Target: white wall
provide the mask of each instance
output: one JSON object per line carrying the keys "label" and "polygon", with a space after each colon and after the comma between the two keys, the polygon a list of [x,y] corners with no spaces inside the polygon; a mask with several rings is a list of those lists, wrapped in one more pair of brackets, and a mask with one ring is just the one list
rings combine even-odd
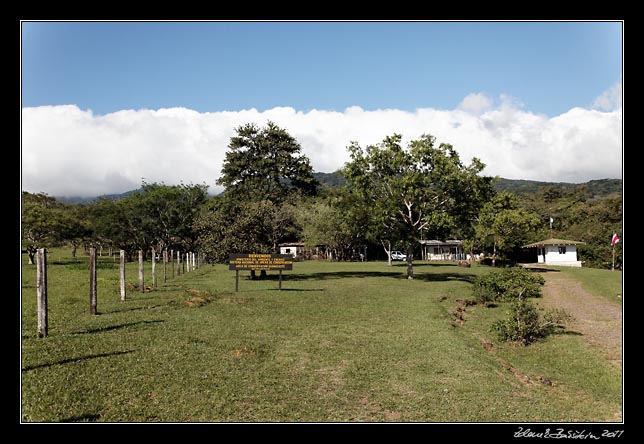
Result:
{"label": "white wall", "polygon": [[[560,253],[560,246],[549,246],[545,247],[546,251],[545,260],[545,264],[580,267],[583,265],[578,261],[577,256],[576,246],[572,245],[569,245],[565,247],[565,253]],[[539,254],[538,257],[538,263],[544,263],[544,259],[543,254]],[[540,247],[537,251],[540,253],[543,251]]]}
{"label": "white wall", "polygon": [[[576,246],[571,245],[561,247],[557,246],[546,246],[546,263],[569,262],[573,261],[577,261],[577,257]],[[561,254],[559,251],[560,248],[565,248],[565,254]]]}
{"label": "white wall", "polygon": [[[290,254],[294,257],[296,257],[298,253],[298,247],[296,246],[290,246],[288,247],[280,247],[280,254]],[[289,250],[288,252],[286,251]]]}

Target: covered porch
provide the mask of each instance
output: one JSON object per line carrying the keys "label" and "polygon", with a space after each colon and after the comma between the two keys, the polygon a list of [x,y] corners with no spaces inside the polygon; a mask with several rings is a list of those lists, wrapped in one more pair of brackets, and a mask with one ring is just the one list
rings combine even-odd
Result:
{"label": "covered porch", "polygon": [[421,248],[421,259],[426,261],[441,260],[445,261],[450,260],[465,260],[469,259],[469,255],[467,255],[463,249],[463,240],[448,240],[444,241],[434,240],[420,240]]}

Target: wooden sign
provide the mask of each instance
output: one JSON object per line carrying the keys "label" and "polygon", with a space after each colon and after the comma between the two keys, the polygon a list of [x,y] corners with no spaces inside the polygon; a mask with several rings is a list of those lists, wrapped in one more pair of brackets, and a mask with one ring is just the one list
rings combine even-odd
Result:
{"label": "wooden sign", "polygon": [[229,270],[241,271],[242,270],[252,270],[259,271],[264,270],[268,271],[273,270],[292,270],[293,264],[293,259],[291,255],[285,254],[229,254]]}
{"label": "wooden sign", "polygon": [[279,280],[278,289],[282,290],[282,270],[292,270],[293,264],[293,259],[291,255],[285,254],[229,254],[229,270],[236,271],[235,291],[238,291],[239,283],[239,271],[245,270],[258,271],[266,271],[275,270],[279,271]]}

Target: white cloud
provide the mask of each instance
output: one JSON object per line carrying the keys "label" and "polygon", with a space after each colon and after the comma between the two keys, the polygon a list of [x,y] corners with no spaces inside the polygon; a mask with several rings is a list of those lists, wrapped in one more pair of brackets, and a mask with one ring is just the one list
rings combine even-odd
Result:
{"label": "white cloud", "polygon": [[354,106],[342,112],[317,110],[302,112],[285,106],[260,112],[254,109],[229,112],[202,113],[182,108],[151,110],[126,110],[104,115],[96,115],[72,105],[26,108],[22,109],[22,184],[24,190],[59,196],[70,195],[90,196],[127,191],[139,187],[142,180],[170,183],[207,183],[212,193],[221,191],[214,183],[219,176],[229,141],[236,127],[251,121],[263,127],[269,119],[297,138],[316,171],[330,172],[340,168],[348,159],[346,148],[352,140],[364,146],[380,142],[386,136],[398,132],[407,141],[426,133],[436,136],[438,143],[451,143],[467,163],[475,155],[487,165],[485,174],[517,179],[578,182],[601,178],[620,178],[622,169],[621,108],[609,112],[576,108],[553,118],[524,111],[514,98],[500,97],[499,106],[492,108],[490,99],[479,93],[468,95],[455,110],[420,109],[410,112],[394,109],[365,110]]}
{"label": "white cloud", "polygon": [[608,111],[621,110],[622,106],[622,82],[620,81],[615,84],[605,91],[598,97],[593,101],[592,108],[604,111]]}
{"label": "white cloud", "polygon": [[489,108],[492,104],[492,100],[482,93],[471,93],[464,98],[459,105],[459,108],[463,110],[468,111],[474,114],[478,115]]}

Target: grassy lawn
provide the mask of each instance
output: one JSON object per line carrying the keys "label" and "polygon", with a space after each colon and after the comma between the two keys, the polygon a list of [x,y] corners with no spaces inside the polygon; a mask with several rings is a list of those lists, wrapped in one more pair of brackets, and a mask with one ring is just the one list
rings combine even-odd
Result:
{"label": "grassy lawn", "polygon": [[556,267],[560,270],[580,281],[584,289],[594,295],[603,297],[613,302],[622,303],[623,284],[622,279],[622,270],[610,271],[612,270],[568,267]]}
{"label": "grassy lawn", "polygon": [[[247,281],[248,272],[240,273],[240,292],[235,292],[235,274],[222,265],[208,265],[160,284],[156,291],[137,292],[137,263],[127,264],[128,300],[120,303],[118,289],[118,262],[102,257],[98,269],[98,315],[89,315],[89,276],[86,256],[73,262],[66,251],[54,250],[49,256],[49,337],[37,338],[35,272],[24,256],[22,279],[22,421],[190,422],[195,421],[220,422],[382,422],[600,422],[621,420],[622,374],[577,335],[557,335],[525,348],[497,342],[488,325],[505,315],[508,307],[466,307],[463,322],[452,314],[461,299],[470,298],[471,281],[476,275],[490,271],[487,267],[462,268],[447,264],[416,263],[416,280],[406,281],[404,264],[303,262],[294,264],[294,270],[284,273],[283,291],[277,291],[277,275],[266,281]],[[146,263],[146,285],[151,285],[150,264]]]}

